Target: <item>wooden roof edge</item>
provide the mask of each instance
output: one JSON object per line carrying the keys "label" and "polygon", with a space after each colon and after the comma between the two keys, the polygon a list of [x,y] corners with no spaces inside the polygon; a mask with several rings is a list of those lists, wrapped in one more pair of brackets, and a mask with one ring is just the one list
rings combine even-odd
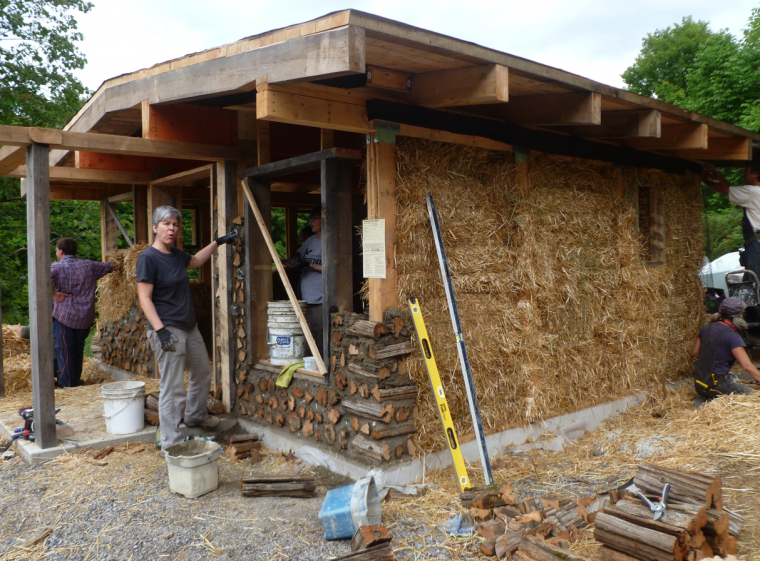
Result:
{"label": "wooden roof edge", "polygon": [[[87,110],[110,87],[120,79],[131,76],[133,80],[141,78],[146,71],[206,53],[223,50],[240,43],[298,27],[339,15],[341,25],[354,25],[370,32],[413,43],[424,49],[432,49],[479,60],[484,62],[504,65],[517,72],[541,81],[553,83],[576,90],[593,92],[668,114],[680,119],[706,124],[718,131],[735,136],[741,136],[760,141],[760,134],[734,125],[651,98],[622,89],[609,86],[569,72],[527,59],[446,35],[354,9],[348,9],[331,12],[308,21],[256,34],[222,46],[208,49],[159,63],[148,68],[110,78],[103,83],[62,130],[69,130]],[[239,52],[233,49],[232,53],[219,56],[230,56]]]}

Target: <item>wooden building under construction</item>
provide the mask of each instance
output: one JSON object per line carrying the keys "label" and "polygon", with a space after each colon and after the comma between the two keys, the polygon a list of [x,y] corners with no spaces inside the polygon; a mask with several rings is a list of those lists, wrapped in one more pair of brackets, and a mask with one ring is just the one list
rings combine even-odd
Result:
{"label": "wooden building under construction", "polygon": [[[405,315],[405,297],[420,296],[457,427],[463,440],[471,428],[424,202],[425,192],[436,197],[487,433],[538,419],[687,373],[688,347],[699,325],[701,290],[697,274],[702,257],[700,161],[739,167],[749,161],[760,134],[518,57],[355,10],[345,10],[107,80],[62,131],[0,126],[0,175],[23,178],[29,210],[30,284],[36,408],[41,413],[38,444],[51,447],[53,385],[39,374],[53,358],[39,342],[50,338],[49,199],[101,200],[103,257],[117,253],[118,230],[112,203],[133,203],[135,243],[149,243],[151,209],[166,204],[193,211],[193,241],[199,247],[236,228],[242,235],[236,243],[224,247],[201,273],[213,306],[210,339],[218,392],[229,412],[382,464],[443,447],[434,400]],[[328,373],[299,372],[288,390],[274,387],[278,369],[268,364],[267,303],[273,299],[273,261],[244,192],[245,180],[266,223],[273,208],[285,208],[288,255],[297,249],[297,213],[322,205],[324,341],[319,341]],[[139,348],[145,324],[136,306],[117,321],[99,323],[106,363],[129,372],[150,373],[151,352]],[[364,220],[382,220],[384,261],[367,279],[361,227]]]}

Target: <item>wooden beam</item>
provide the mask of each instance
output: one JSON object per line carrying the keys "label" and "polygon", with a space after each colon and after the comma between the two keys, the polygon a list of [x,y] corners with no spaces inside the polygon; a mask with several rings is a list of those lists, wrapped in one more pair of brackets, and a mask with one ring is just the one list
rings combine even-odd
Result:
{"label": "wooden beam", "polygon": [[568,93],[566,94],[548,94],[524,96],[512,96],[509,103],[482,107],[468,107],[466,112],[504,121],[511,124],[533,126],[602,125],[601,110],[601,95],[596,93]]}
{"label": "wooden beam", "polygon": [[148,187],[144,185],[134,185],[132,190],[133,212],[133,220],[135,239],[135,243],[139,244],[148,243],[149,237],[148,232],[150,231],[149,224],[152,218],[148,216]]}
{"label": "wooden beam", "polygon": [[[199,211],[199,230],[200,237],[199,244],[201,248],[205,247],[212,241],[211,234],[211,205],[202,205]],[[199,279],[211,289],[212,288],[211,261],[210,259],[200,268]],[[215,356],[215,343],[212,346],[212,352]],[[212,324],[216,322],[212,314]],[[206,201],[210,200],[210,189],[209,194]],[[215,300],[212,289],[212,301]]]}
{"label": "wooden beam", "polygon": [[[244,209],[246,232],[247,284],[249,292],[248,326],[249,332],[249,359],[253,363],[270,358],[270,351],[267,324],[267,303],[273,299],[273,287],[272,260],[250,205],[246,203]],[[252,194],[263,216],[267,227],[271,230],[271,215],[272,201],[275,195],[271,190],[270,182],[264,179],[249,182]],[[270,163],[270,123],[263,121],[257,121],[257,157],[259,166]]]}
{"label": "wooden beam", "polygon": [[25,134],[31,143],[33,137],[49,137],[58,142],[49,144],[51,148],[61,150],[77,150],[110,154],[163,157],[181,159],[220,161],[237,157],[237,148],[233,147],[204,144],[189,142],[180,142],[128,137],[104,134],[63,131],[52,129],[40,129],[0,125],[0,144],[6,143],[8,139],[15,139]]}
{"label": "wooden beam", "polygon": [[[51,181],[64,181],[80,183],[100,183],[123,184],[148,184],[152,179],[150,174],[142,172],[116,171],[91,169],[82,169],[66,167],[51,167],[49,171],[49,176]],[[25,178],[27,173],[26,166],[21,165],[11,172],[4,175],[7,177],[18,178]]]}
{"label": "wooden beam", "polygon": [[[221,328],[216,334],[221,342],[221,351],[220,355],[222,399],[225,407],[225,411],[230,412],[234,402],[235,380],[235,342],[233,318],[231,312],[233,305],[234,277],[233,256],[233,244],[226,244],[217,250],[217,258],[219,279],[218,286],[215,296],[219,298],[219,324]],[[237,182],[235,160],[217,164],[216,168],[215,179],[217,187],[217,199],[216,203],[217,213],[218,236],[222,236],[234,230],[232,210],[236,200]],[[250,244],[251,240],[246,240],[246,245]]]}
{"label": "wooden beam", "polygon": [[125,192],[120,194],[113,195],[108,197],[108,201],[111,203],[126,202],[133,202],[133,194],[130,190]]}
{"label": "wooden beam", "polygon": [[445,142],[483,148],[491,150],[512,151],[511,145],[492,140],[485,138],[469,135],[463,135],[403,124],[401,124],[400,129],[399,136],[404,136],[418,138],[422,138],[439,142]]}
{"label": "wooden beam", "polygon": [[134,243],[118,217],[115,210],[112,205],[108,197],[104,194],[102,198],[102,203],[118,229],[129,246],[133,248]]}
{"label": "wooden beam", "polygon": [[262,177],[266,177],[270,179],[294,174],[313,169],[320,169],[322,160],[334,158],[357,160],[361,160],[361,152],[357,150],[353,150],[344,148],[331,148],[329,149],[320,151],[270,163],[259,166],[239,172],[239,178],[254,177],[258,178]]}
{"label": "wooden beam", "polygon": [[49,150],[47,145],[34,143],[26,148],[26,159],[28,163],[29,175],[26,181],[27,194],[27,246],[29,289],[29,309],[31,344],[32,384],[35,431],[35,442],[38,447],[44,449],[56,446],[56,438],[54,382],[51,374],[54,368],[52,311],[52,289],[51,274],[49,172],[48,158]]}
{"label": "wooden beam", "polygon": [[352,184],[353,164],[348,160],[333,158],[321,161],[322,230],[322,309],[323,341],[318,342],[323,350],[322,355],[329,364],[331,333],[331,314],[341,310],[353,312],[352,251],[352,224],[351,220],[352,204]]}
{"label": "wooden beam", "polygon": [[101,257],[102,261],[107,261],[109,256],[113,255],[118,252],[118,227],[115,218],[115,213],[109,212],[107,200],[107,196],[109,193],[109,189],[107,185],[103,190],[101,197]]}
{"label": "wooden beam", "polygon": [[[258,164],[257,141],[257,122],[255,112],[241,111],[237,111],[237,125],[238,145],[240,149],[241,157],[237,163],[237,169],[240,170],[249,168]],[[246,204],[242,181],[238,181],[237,192],[237,198],[235,210],[236,216],[244,216],[245,212]],[[250,307],[250,300],[246,300],[247,306]]]}
{"label": "wooden beam", "polygon": [[430,107],[449,107],[490,104],[509,101],[508,68],[501,65],[484,65],[482,66],[469,66],[461,68],[417,74],[413,80],[413,89],[419,105]]}
{"label": "wooden beam", "polygon": [[620,111],[603,111],[601,124],[597,125],[575,126],[564,126],[558,129],[562,132],[577,136],[589,138],[620,138],[624,139],[635,138],[658,139],[661,135],[661,115],[659,111],[647,109],[640,110]]}
{"label": "wooden beam", "polygon": [[398,296],[397,275],[394,251],[396,240],[396,144],[373,142],[367,146],[367,209],[368,219],[385,219],[386,269],[386,279],[369,278],[369,321],[382,321],[385,308],[398,307]]}
{"label": "wooden beam", "polygon": [[147,131],[144,113],[143,114],[143,138],[235,147],[238,143],[237,111],[186,103],[178,103],[164,106],[148,105]]}
{"label": "wooden beam", "polygon": [[[50,186],[50,200],[66,200],[89,201],[101,201],[104,184],[89,184],[83,185],[67,183],[57,183]],[[128,192],[124,186],[112,186],[110,192],[116,194]]]}
{"label": "wooden beam", "polygon": [[686,123],[684,124],[669,124],[661,125],[661,134],[659,139],[653,138],[633,138],[621,140],[621,144],[637,149],[650,150],[678,150],[689,149],[704,150],[708,148],[708,125],[699,123]]}
{"label": "wooden beam", "polygon": [[366,84],[369,86],[396,91],[410,92],[412,88],[413,74],[379,67],[370,65],[367,65],[366,69],[367,79]]}
{"label": "wooden beam", "polygon": [[261,120],[296,124],[315,127],[364,133],[373,132],[367,121],[367,114],[364,100],[343,96],[332,95],[328,96],[307,88],[287,87],[268,84],[263,84],[257,87],[257,99],[256,103],[257,119]]}
{"label": "wooden beam", "polygon": [[330,129],[320,129],[320,150],[324,150],[335,147],[334,130]]}
{"label": "wooden beam", "polygon": [[22,165],[26,159],[26,149],[22,147],[10,146],[5,146],[0,149],[0,175],[3,175],[12,171],[20,165]]}
{"label": "wooden beam", "polygon": [[271,203],[273,207],[278,207],[286,208],[295,207],[299,209],[310,209],[321,204],[321,196],[317,194],[296,193],[280,192],[272,191],[271,195],[272,201]]}
{"label": "wooden beam", "polygon": [[752,161],[752,142],[750,138],[730,137],[710,137],[708,143],[708,148],[704,150],[695,150],[691,149],[683,150],[669,150],[668,155],[686,159],[716,161],[722,160],[737,161]]}
{"label": "wooden beam", "polygon": [[209,164],[186,171],[174,174],[150,181],[153,186],[163,187],[190,186],[196,181],[210,178],[213,172],[214,164]]}

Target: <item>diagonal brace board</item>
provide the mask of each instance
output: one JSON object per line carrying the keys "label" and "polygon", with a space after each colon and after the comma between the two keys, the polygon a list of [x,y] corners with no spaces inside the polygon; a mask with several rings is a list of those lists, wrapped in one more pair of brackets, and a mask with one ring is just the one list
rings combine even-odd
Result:
{"label": "diagonal brace board", "polygon": [[444,432],[445,439],[447,443],[460,488],[462,492],[471,487],[456,431],[445,394],[435,358],[423,318],[419,302],[416,297],[412,297],[407,300],[414,325],[418,341],[435,398]]}
{"label": "diagonal brace board", "polygon": [[426,201],[436,248],[438,254],[441,273],[449,310],[453,327],[471,414],[475,434],[479,449],[482,467],[486,486],[494,483],[480,414],[471,371],[464,340],[452,283],[437,214],[432,195],[426,194]]}
{"label": "diagonal brace board", "polygon": [[254,198],[246,177],[242,183],[245,195],[250,205],[278,272],[292,304],[310,349],[315,359],[319,373],[323,375],[328,373],[320,353],[319,348],[312,335],[306,320],[301,310],[296,296],[292,288],[276,250],[270,234]]}

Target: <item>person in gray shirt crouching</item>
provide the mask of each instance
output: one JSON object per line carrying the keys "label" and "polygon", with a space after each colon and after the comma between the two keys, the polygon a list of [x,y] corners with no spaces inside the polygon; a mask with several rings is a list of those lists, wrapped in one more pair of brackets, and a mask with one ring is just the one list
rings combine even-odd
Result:
{"label": "person in gray shirt crouching", "polygon": [[[207,400],[212,374],[209,356],[197,326],[187,270],[201,267],[220,246],[235,239],[236,231],[218,238],[193,256],[173,246],[179,231],[181,212],[170,205],[156,208],[152,218],[154,242],[139,255],[137,266],[138,299],[150,326],[149,338],[156,356],[160,374],[159,414],[162,450],[184,440],[184,434],[180,431],[183,403],[186,402],[184,422],[188,427],[198,426],[215,427],[221,422],[219,418],[207,414]],[[188,389],[186,393],[183,373],[186,368],[189,375]]]}

